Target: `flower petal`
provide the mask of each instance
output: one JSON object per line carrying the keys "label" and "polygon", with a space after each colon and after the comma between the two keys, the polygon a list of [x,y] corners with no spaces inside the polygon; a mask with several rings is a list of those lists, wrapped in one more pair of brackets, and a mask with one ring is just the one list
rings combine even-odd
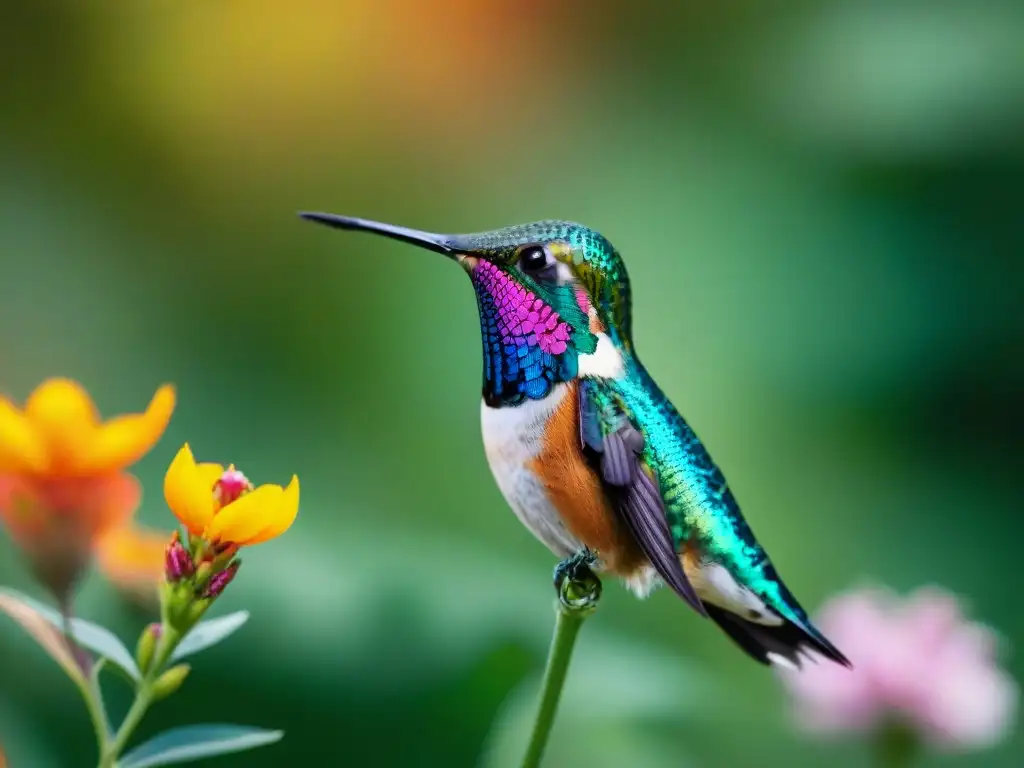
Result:
{"label": "flower petal", "polygon": [[26,403],[25,412],[34,421],[41,423],[54,422],[64,419],[70,419],[82,423],[94,425],[98,423],[99,415],[89,395],[82,385],[73,380],[65,378],[51,378],[41,383],[31,394]]}
{"label": "flower petal", "polygon": [[293,476],[290,483],[285,490],[282,499],[269,526],[248,541],[247,545],[259,544],[279,536],[290,528],[297,516],[299,505],[299,482],[297,476]]}
{"label": "flower petal", "polygon": [[197,467],[198,471],[211,492],[219,479],[224,474],[224,469],[222,465],[210,463],[200,463]]}
{"label": "flower petal", "polygon": [[28,398],[25,408],[25,414],[46,441],[50,454],[50,471],[58,473],[73,472],[82,457],[86,455],[96,430],[99,417],[94,404],[85,389],[75,381],[63,378],[52,378],[41,383]]}
{"label": "flower petal", "polygon": [[213,518],[214,510],[214,501],[211,486],[207,484],[197,465],[187,442],[178,453],[168,469],[164,482],[164,494],[168,505],[177,518],[195,535],[201,535]]}
{"label": "flower petal", "polygon": [[142,494],[142,486],[138,479],[129,473],[121,473],[105,478],[101,481],[86,481],[94,485],[94,504],[90,527],[92,538],[101,537],[110,531],[124,526],[134,516],[141,502]]}
{"label": "flower petal", "polygon": [[47,446],[43,435],[25,414],[4,398],[0,397],[0,471],[42,473],[48,468],[48,457]]}
{"label": "flower petal", "polygon": [[96,546],[97,561],[100,569],[116,586],[133,594],[146,592],[155,598],[157,585],[163,573],[166,548],[172,534],[128,524],[118,527],[101,537]]}
{"label": "flower petal", "polygon": [[164,433],[175,406],[175,389],[169,385],[164,385],[157,391],[144,413],[119,416],[112,419],[98,428],[85,454],[80,457],[77,467],[78,471],[88,473],[118,470],[133,464],[149,451]]}
{"label": "flower petal", "polygon": [[245,545],[254,537],[273,524],[277,512],[281,505],[284,489],[277,485],[260,485],[260,487],[229,504],[218,512],[206,530],[206,537],[215,541],[230,542],[240,545]]}

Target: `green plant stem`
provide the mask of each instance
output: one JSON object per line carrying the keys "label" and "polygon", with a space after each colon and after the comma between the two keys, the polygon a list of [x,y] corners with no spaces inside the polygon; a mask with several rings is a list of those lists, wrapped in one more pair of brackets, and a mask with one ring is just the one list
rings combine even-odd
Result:
{"label": "green plant stem", "polygon": [[69,598],[63,598],[58,602],[62,621],[64,637],[70,653],[83,675],[89,676],[92,660],[88,653],[78,644],[73,631],[73,606]]}
{"label": "green plant stem", "polygon": [[99,674],[105,661],[101,660],[93,668],[88,679],[82,681],[78,685],[80,691],[94,729],[99,753],[102,755],[108,747],[110,736],[110,728],[102,698],[102,694],[99,687]]}
{"label": "green plant stem", "polygon": [[540,764],[554,722],[578,633],[586,617],[575,613],[570,613],[563,609],[559,609],[542,685],[540,702],[529,744],[522,763],[523,768],[537,768]]}
{"label": "green plant stem", "polygon": [[914,764],[920,748],[920,742],[915,732],[905,725],[898,723],[891,723],[882,727],[877,734],[874,745],[875,757],[875,764],[881,768],[907,768]]}
{"label": "green plant stem", "polygon": [[539,768],[554,723],[578,634],[586,618],[596,609],[602,590],[601,582],[590,569],[597,557],[588,550],[584,550],[558,565],[555,572],[555,584],[558,595],[556,606],[556,622],[542,683],[539,704],[528,746],[522,762],[522,768]]}
{"label": "green plant stem", "polygon": [[59,603],[64,639],[75,664],[81,674],[75,681],[87,709],[96,737],[99,752],[101,756],[107,748],[110,737],[110,728],[99,685],[99,675],[105,663],[105,659],[100,659],[94,664],[88,654],[78,643],[74,635],[72,619],[73,609],[70,599],[62,598]]}
{"label": "green plant stem", "polygon": [[127,746],[132,735],[141,722],[153,700],[153,685],[163,672],[168,660],[182,638],[169,624],[164,623],[158,647],[153,660],[137,687],[134,701],[116,733],[104,743],[98,768],[116,768],[118,758]]}
{"label": "green plant stem", "polygon": [[100,764],[100,768],[114,768],[117,763],[117,759],[124,750],[131,736],[142,720],[151,702],[151,697],[148,686],[144,683],[140,688],[133,703],[113,740],[105,751],[103,759]]}

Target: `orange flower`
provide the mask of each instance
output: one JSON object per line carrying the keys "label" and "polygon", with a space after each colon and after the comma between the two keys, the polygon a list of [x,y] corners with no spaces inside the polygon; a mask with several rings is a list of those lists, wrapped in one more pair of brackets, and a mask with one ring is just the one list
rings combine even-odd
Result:
{"label": "orange flower", "polygon": [[239,546],[249,546],[267,541],[284,533],[292,524],[297,516],[299,501],[299,482],[294,474],[287,488],[271,484],[255,487],[232,466],[227,469],[215,464],[197,464],[187,443],[181,449],[171,464],[165,477],[164,488],[165,498],[171,510],[192,534],[210,541]]}
{"label": "orange flower", "polygon": [[39,579],[60,597],[64,597],[88,562],[95,542],[104,532],[124,525],[137,508],[141,497],[141,486],[134,477],[126,473],[116,473],[104,476],[56,481],[13,475],[0,475],[0,517],[13,539],[29,558]]}
{"label": "orange flower", "polygon": [[144,413],[118,416],[103,424],[89,395],[79,384],[64,378],[47,379],[30,395],[23,410],[0,396],[0,519],[31,560],[40,579],[64,599],[101,536],[127,524],[138,505],[141,493],[138,481],[124,470],[149,451],[165,430],[175,405],[174,389],[169,386],[160,387]]}

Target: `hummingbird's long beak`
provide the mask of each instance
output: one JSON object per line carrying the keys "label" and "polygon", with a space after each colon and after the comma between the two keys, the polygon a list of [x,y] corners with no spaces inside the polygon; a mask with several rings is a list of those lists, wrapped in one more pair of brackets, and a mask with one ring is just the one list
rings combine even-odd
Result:
{"label": "hummingbird's long beak", "polygon": [[454,258],[457,251],[452,237],[359,218],[319,212],[299,212],[301,218],[339,229],[372,232],[390,238],[422,247]]}

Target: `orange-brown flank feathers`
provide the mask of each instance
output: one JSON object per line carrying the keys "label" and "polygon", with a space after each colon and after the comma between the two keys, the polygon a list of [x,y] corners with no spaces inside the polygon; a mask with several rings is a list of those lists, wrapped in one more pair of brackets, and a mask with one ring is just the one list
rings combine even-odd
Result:
{"label": "orange-brown flank feathers", "polygon": [[628,577],[646,564],[646,559],[623,522],[614,511],[597,474],[587,462],[582,452],[578,422],[577,383],[573,381],[546,426],[541,451],[527,466],[544,485],[548,496],[566,526],[575,537],[597,552],[609,571],[621,577]]}
{"label": "orange-brown flank feathers", "polygon": [[683,551],[680,555],[680,559],[685,575],[690,582],[697,590],[699,594],[703,591],[704,583],[704,577],[701,570],[703,559],[703,554],[698,543],[694,542],[696,537],[692,537],[683,544]]}

